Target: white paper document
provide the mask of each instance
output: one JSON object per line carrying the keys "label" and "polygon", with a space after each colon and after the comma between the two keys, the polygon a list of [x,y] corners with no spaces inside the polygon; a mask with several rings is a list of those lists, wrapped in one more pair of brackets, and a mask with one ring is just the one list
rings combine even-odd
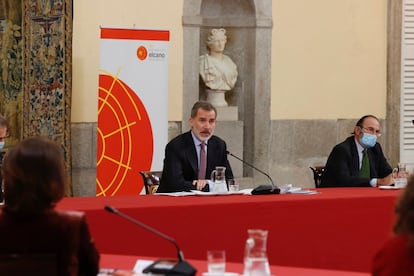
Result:
{"label": "white paper document", "polygon": [[232,195],[236,195],[251,194],[251,190],[253,189],[246,189],[235,192],[205,192],[197,190],[190,191],[197,195],[205,196],[209,196]]}
{"label": "white paper document", "polygon": [[177,197],[184,196],[191,196],[196,195],[196,194],[192,192],[188,192],[182,191],[184,192],[180,192],[164,193],[156,193],[152,195],[156,195],[173,196]]}
{"label": "white paper document", "polygon": [[282,184],[284,185],[280,186],[280,193],[283,194],[318,194],[318,192],[314,190],[306,189],[304,189],[300,187],[293,187],[293,185],[291,184]]}
{"label": "white paper document", "polygon": [[220,193],[210,192],[205,192],[197,190],[193,190],[189,192],[183,192],[163,193],[156,193],[153,195],[173,196],[173,197],[188,196],[196,196],[194,195],[203,196],[219,196],[238,195],[251,195],[251,193],[252,189],[245,189],[235,192],[224,192]]}

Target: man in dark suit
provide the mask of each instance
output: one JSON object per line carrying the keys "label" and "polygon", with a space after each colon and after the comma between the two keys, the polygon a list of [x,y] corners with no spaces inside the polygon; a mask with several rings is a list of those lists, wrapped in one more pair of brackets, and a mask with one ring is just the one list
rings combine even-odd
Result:
{"label": "man in dark suit", "polygon": [[203,101],[198,101],[193,106],[189,120],[191,130],[180,135],[175,138],[168,143],[165,149],[164,165],[159,187],[157,193],[166,192],[174,192],[196,190],[209,191],[209,186],[207,180],[216,166],[222,166],[226,167],[226,180],[234,177],[227,157],[225,141],[218,137],[213,135],[216,123],[217,112],[215,108],[211,103]]}
{"label": "man in dark suit", "polygon": [[381,146],[377,142],[377,138],[381,136],[379,119],[372,115],[365,115],[357,122],[354,128],[353,136],[348,137],[345,141],[335,146],[329,156],[326,164],[320,187],[376,187],[382,185],[389,185],[393,183],[392,172],[392,168],[387,161],[383,153]]}

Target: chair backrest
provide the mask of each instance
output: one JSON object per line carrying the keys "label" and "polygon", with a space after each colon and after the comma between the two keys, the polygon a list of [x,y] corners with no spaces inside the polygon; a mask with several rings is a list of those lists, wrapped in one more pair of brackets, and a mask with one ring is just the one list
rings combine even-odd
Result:
{"label": "chair backrest", "polygon": [[326,166],[313,166],[309,168],[312,170],[314,179],[315,186],[317,189],[320,185],[323,173],[324,173],[325,167]]}
{"label": "chair backrest", "polygon": [[162,171],[140,171],[140,173],[143,179],[145,190],[145,191],[147,195],[154,194],[158,188],[160,182]]}
{"label": "chair backrest", "polygon": [[0,274],[3,275],[24,276],[29,275],[56,276],[58,275],[57,263],[56,254],[0,254]]}

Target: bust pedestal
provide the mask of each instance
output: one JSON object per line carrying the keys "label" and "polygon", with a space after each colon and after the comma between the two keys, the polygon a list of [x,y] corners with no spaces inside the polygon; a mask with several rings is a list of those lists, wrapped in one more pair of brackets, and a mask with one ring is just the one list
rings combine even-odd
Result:
{"label": "bust pedestal", "polygon": [[220,121],[230,121],[234,120],[237,121],[238,119],[238,107],[236,106],[229,106],[225,99],[225,94],[226,90],[216,90],[206,89],[206,100],[212,104],[217,110],[218,115],[217,118]]}
{"label": "bust pedestal", "polygon": [[225,92],[228,92],[225,90],[218,90],[206,89],[206,98],[208,102],[209,102],[217,108],[217,107],[228,106],[228,105],[225,99]]}

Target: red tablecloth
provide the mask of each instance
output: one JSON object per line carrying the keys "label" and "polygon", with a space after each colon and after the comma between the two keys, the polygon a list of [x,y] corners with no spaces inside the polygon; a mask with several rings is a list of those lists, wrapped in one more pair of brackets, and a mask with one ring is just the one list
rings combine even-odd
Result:
{"label": "red tablecloth", "polygon": [[255,228],[269,230],[268,245],[268,256],[271,265],[321,268],[338,270],[369,271],[373,254],[390,235],[394,218],[393,211],[396,197],[400,191],[390,190],[379,190],[375,188],[328,188],[319,190],[319,195],[303,195],[295,194],[250,196],[246,195],[173,197],[167,196],[133,196],[65,198],[57,206],[61,209],[82,210],[86,212],[91,231],[101,253],[112,254],[166,257],[176,257],[175,247],[168,242],[134,224],[104,210],[104,205],[110,205],[130,216],[172,237],[176,240],[187,258],[204,260],[208,249],[225,249],[228,261],[242,262],[247,230]]}

